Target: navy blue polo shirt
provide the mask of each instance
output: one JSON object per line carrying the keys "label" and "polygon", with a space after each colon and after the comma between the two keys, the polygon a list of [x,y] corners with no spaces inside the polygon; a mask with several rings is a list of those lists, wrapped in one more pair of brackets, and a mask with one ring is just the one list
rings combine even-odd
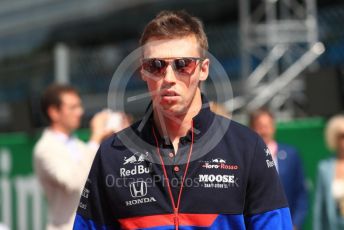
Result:
{"label": "navy blue polo shirt", "polygon": [[202,96],[202,109],[193,119],[193,128],[183,137],[179,141],[178,151],[176,154],[169,140],[160,135],[155,126],[153,120],[152,110],[148,110],[143,119],[130,127],[116,134],[102,143],[95,157],[89,176],[82,194],[73,229],[152,229],[156,230],[179,229],[183,230],[206,229],[292,229],[291,220],[288,205],[269,151],[259,136],[244,126],[226,118],[215,114],[210,110],[208,101]]}

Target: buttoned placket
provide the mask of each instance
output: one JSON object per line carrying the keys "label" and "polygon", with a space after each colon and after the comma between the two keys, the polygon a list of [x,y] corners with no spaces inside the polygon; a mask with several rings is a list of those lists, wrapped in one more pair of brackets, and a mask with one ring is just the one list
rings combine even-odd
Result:
{"label": "buttoned placket", "polygon": [[185,171],[187,157],[191,142],[189,136],[181,137],[178,145],[178,149],[177,153],[175,152],[172,144],[169,140],[163,139],[160,140],[160,150],[163,154],[163,158],[166,168],[167,173],[170,180],[171,187],[174,199],[177,200],[182,180],[183,175]]}

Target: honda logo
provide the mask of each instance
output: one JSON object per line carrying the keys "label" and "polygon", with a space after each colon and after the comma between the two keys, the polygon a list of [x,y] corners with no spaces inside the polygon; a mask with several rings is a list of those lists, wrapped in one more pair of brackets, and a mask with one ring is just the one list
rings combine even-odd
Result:
{"label": "honda logo", "polygon": [[134,198],[146,196],[147,192],[147,183],[144,181],[136,181],[138,182],[133,182],[129,184],[131,196]]}

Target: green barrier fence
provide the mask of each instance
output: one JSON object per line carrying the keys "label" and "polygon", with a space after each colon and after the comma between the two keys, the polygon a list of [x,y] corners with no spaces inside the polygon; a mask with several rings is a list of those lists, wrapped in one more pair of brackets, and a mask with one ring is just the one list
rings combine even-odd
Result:
{"label": "green barrier fence", "polygon": [[[46,218],[46,206],[43,196],[33,172],[32,165],[32,149],[38,137],[37,135],[33,137],[25,134],[17,133],[13,134],[0,134],[0,222],[4,223],[12,229],[29,230],[37,230],[44,229]],[[293,145],[299,150],[303,161],[310,191],[310,211],[304,229],[312,229],[311,221],[316,172],[319,160],[329,157],[329,153],[324,144],[323,131],[325,123],[323,119],[308,119],[278,124],[277,129],[277,140],[281,142]],[[77,133],[81,139],[86,140],[88,137],[88,130],[82,130]]]}

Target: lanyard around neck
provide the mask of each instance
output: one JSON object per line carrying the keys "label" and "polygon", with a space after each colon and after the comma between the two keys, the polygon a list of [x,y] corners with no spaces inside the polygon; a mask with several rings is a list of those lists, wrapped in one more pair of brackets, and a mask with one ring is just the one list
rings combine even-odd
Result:
{"label": "lanyard around neck", "polygon": [[165,179],[167,182],[168,190],[170,198],[173,208],[175,216],[175,221],[176,229],[178,229],[179,223],[178,218],[178,214],[180,203],[182,193],[185,179],[187,174],[192,153],[192,151],[194,140],[194,124],[192,119],[192,128],[191,132],[192,138],[187,162],[185,170],[183,176],[178,196],[177,204],[175,203],[170,184],[165,165],[162,156],[160,152],[159,144],[155,131],[154,126],[152,129],[153,134],[155,139],[157,151],[158,154],[161,162],[164,175]]}

